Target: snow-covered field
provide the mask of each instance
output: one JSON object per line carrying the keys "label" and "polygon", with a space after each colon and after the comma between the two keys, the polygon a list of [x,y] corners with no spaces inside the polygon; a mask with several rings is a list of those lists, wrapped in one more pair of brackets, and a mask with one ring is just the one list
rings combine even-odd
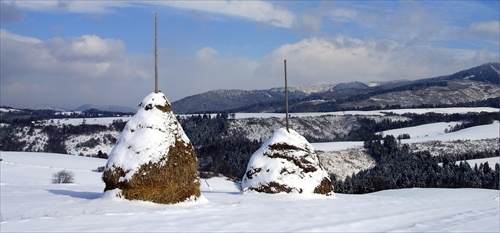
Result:
{"label": "snow-covered field", "polygon": [[[500,192],[496,190],[472,189],[413,189],[391,190],[362,195],[348,195],[338,194],[334,197],[310,195],[240,193],[238,185],[223,178],[212,178],[202,182],[202,193],[204,198],[196,203],[185,203],[173,205],[163,205],[137,201],[130,201],[102,195],[103,185],[100,173],[90,171],[107,162],[101,159],[55,154],[20,152],[1,152],[1,183],[0,228],[2,232],[18,232],[27,231],[44,232],[53,231],[76,232],[84,231],[113,232],[184,232],[188,231],[205,232],[256,232],[290,232],[294,231],[311,232],[386,232],[393,231],[427,232],[431,231],[446,232],[458,231],[463,232],[500,232]],[[75,172],[75,184],[51,184],[52,174],[62,169]]]}
{"label": "snow-covered field", "polygon": [[[487,164],[491,167],[490,168],[494,169],[496,163],[500,164],[500,157],[492,157],[488,158],[476,159],[468,160],[464,161],[467,162],[473,169],[475,165],[479,166],[482,162],[483,164],[487,162],[489,163]],[[456,163],[458,164],[462,161],[458,161]]]}
{"label": "snow-covered field", "polygon": [[[417,126],[384,131],[380,134],[397,136],[405,133],[410,135],[410,139],[402,139],[401,143],[416,143],[430,141],[442,141],[465,140],[481,140],[495,138],[500,138],[500,121],[495,121],[491,124],[472,127],[449,133],[444,133],[445,129],[452,127],[461,122],[445,122],[428,124]],[[316,150],[329,151],[345,150],[351,148],[363,148],[363,142],[327,142],[325,143],[312,143]]]}
{"label": "snow-covered field", "polygon": [[427,124],[414,127],[403,128],[399,129],[383,131],[383,135],[392,135],[396,137],[399,135],[406,133],[410,135],[410,139],[405,139],[401,142],[407,143],[411,143],[429,141],[433,140],[440,141],[460,140],[461,139],[478,140],[490,138],[498,138],[500,133],[500,121],[495,121],[491,124],[472,127],[463,129],[455,132],[447,133],[444,132],[445,129],[452,127],[462,122],[453,122],[445,123],[447,122]]}

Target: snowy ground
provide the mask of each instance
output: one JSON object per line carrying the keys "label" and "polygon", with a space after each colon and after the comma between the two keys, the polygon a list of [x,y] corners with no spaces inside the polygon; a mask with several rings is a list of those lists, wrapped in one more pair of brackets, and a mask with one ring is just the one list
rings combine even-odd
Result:
{"label": "snowy ground", "polygon": [[[472,127],[449,133],[444,132],[445,129],[454,126],[461,122],[445,122],[428,124],[412,127],[384,131],[380,134],[397,136],[405,133],[410,135],[410,139],[404,139],[400,141],[403,143],[416,143],[430,141],[442,141],[465,140],[481,140],[495,138],[500,138],[500,121],[495,121],[491,124]],[[316,150],[329,151],[334,151],[343,150],[351,148],[363,148],[363,142],[327,142],[325,143],[311,143]]]}
{"label": "snowy ground", "polygon": [[[0,227],[2,232],[34,231],[39,232],[55,231],[74,232],[80,231],[117,232],[129,232],[133,231],[148,232],[183,232],[187,231],[206,232],[238,232],[247,231],[274,232],[311,231],[330,232],[392,232],[408,231],[417,232],[430,231],[449,232],[453,231],[470,232],[500,232],[500,192],[496,190],[470,189],[413,189],[391,190],[362,195],[348,195],[338,194],[333,198],[310,195],[299,195],[241,194],[237,185],[222,178],[207,179],[210,189],[202,179],[202,191],[204,199],[196,203],[169,205],[162,205],[136,201],[129,201],[101,195],[104,185],[100,178],[102,174],[90,171],[104,165],[107,160],[67,155],[23,152],[1,152],[1,203]],[[52,174],[62,169],[66,169],[75,173],[75,184],[51,184]]]}
{"label": "snowy ground", "polygon": [[500,133],[500,121],[495,121],[491,124],[472,127],[463,129],[455,132],[447,133],[444,132],[445,129],[452,127],[462,122],[449,122],[435,123],[406,128],[383,131],[383,135],[392,135],[396,137],[399,135],[406,133],[410,134],[410,139],[405,139],[401,142],[407,143],[411,143],[429,141],[433,140],[440,141],[445,141],[465,139],[472,140],[478,140],[490,138],[498,138]]}
{"label": "snowy ground", "polygon": [[[482,162],[483,164],[487,162],[488,162],[488,166],[489,164],[490,168],[495,169],[495,165],[496,163],[500,164],[500,157],[492,157],[488,158],[476,159],[468,160],[464,161],[467,162],[473,169],[475,165],[479,166]],[[457,161],[456,164],[458,164],[462,161]]]}

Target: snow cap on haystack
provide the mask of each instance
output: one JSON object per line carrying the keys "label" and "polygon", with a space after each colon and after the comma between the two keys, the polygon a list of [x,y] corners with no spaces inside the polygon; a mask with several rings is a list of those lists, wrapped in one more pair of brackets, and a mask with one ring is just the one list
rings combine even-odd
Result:
{"label": "snow cap on haystack", "polygon": [[282,192],[289,193],[312,193],[328,195],[334,195],[332,184],[327,172],[321,167],[318,157],[310,143],[302,136],[292,129],[288,131],[284,128],[280,128],[252,155],[248,164],[246,172],[242,180],[242,187],[243,191],[251,190],[259,192],[270,193],[278,193]]}
{"label": "snow cap on haystack", "polygon": [[201,195],[199,179],[197,173],[197,160],[193,146],[172,112],[170,103],[162,92],[150,94],[144,98],[137,113],[129,120],[111,152],[102,178],[106,185],[104,192],[109,190],[120,189],[122,197],[133,200],[141,200],[167,204],[197,199]]}

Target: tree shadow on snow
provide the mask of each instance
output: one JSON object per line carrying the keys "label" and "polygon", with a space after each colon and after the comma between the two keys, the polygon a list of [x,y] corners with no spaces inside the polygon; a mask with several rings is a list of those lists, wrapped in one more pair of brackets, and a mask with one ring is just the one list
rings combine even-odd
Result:
{"label": "tree shadow on snow", "polygon": [[54,194],[58,195],[62,195],[69,196],[75,198],[86,199],[90,200],[99,198],[103,195],[102,194],[101,192],[84,192],[68,190],[46,190]]}

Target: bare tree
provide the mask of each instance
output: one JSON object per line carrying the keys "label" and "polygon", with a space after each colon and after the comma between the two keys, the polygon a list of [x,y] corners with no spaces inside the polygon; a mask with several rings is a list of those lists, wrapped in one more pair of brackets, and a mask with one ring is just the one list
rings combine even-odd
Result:
{"label": "bare tree", "polygon": [[58,172],[54,174],[53,173],[52,182],[53,183],[73,183],[74,179],[74,173],[70,171],[62,170]]}

